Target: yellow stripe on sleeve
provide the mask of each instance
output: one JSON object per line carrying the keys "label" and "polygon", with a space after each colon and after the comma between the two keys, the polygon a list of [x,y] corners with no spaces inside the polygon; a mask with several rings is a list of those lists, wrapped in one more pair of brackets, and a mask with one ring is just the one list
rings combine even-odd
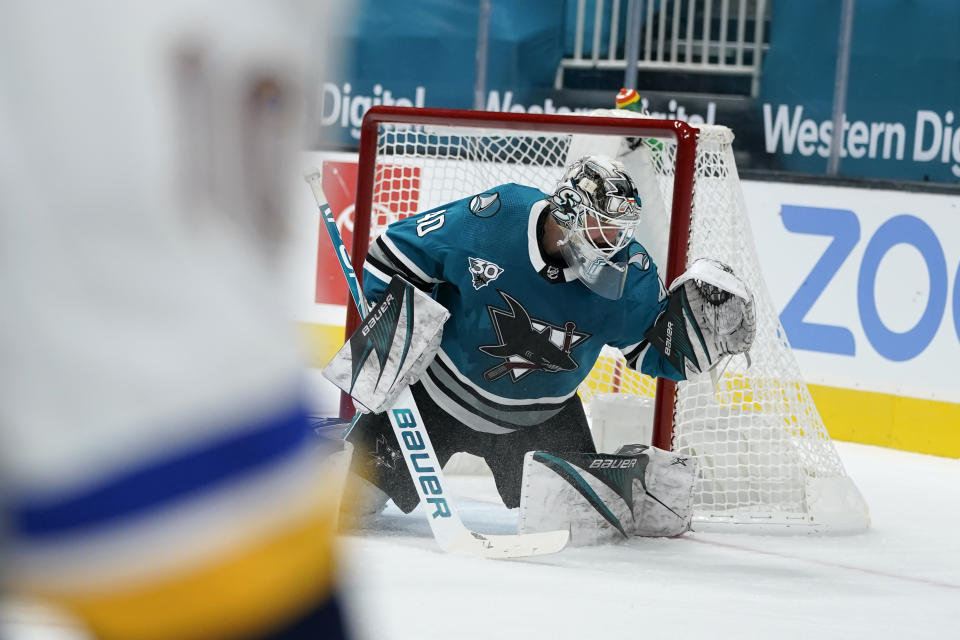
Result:
{"label": "yellow stripe on sleeve", "polygon": [[[217,640],[266,633],[285,624],[329,597],[333,590],[337,515],[342,484],[339,479],[319,485],[325,487],[310,513],[277,532],[242,550],[214,560],[188,573],[123,588],[79,594],[40,594],[79,617],[97,637],[107,640]],[[243,523],[226,523],[222,526],[239,526]]]}

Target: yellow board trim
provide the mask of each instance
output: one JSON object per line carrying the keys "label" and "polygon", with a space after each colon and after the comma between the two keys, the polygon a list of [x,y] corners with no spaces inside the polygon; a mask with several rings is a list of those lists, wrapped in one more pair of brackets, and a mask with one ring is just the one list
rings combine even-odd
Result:
{"label": "yellow board trim", "polygon": [[309,323],[298,323],[299,329],[307,344],[308,366],[314,368],[321,369],[326,366],[345,341],[344,327],[340,326],[313,324]]}
{"label": "yellow board trim", "polygon": [[960,404],[912,398],[880,393],[814,385],[808,385],[811,394],[832,439],[855,442],[947,457],[960,458]]}

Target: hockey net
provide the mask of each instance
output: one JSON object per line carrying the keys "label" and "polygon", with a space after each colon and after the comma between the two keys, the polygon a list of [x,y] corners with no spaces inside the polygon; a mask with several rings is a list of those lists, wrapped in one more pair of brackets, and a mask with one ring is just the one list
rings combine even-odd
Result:
{"label": "hockey net", "polygon": [[[679,384],[660,384],[662,411],[653,444],[699,459],[701,471],[695,490],[694,529],[730,525],[742,530],[783,531],[857,531],[868,526],[867,506],[846,473],[802,377],[770,297],[759,265],[732,150],[733,134],[727,127],[702,124],[689,151],[679,152],[687,128],[621,111],[597,112],[598,117],[482,113],[410,109],[375,108],[365,121],[361,149],[354,256],[364,257],[366,243],[396,219],[511,182],[533,186],[551,194],[565,165],[588,152],[620,157],[640,184],[646,226],[639,239],[659,266],[666,285],[696,257],[712,257],[729,264],[754,292],[758,327],[749,365],[743,356],[733,358],[715,384],[708,374]],[[659,388],[654,380],[627,368],[618,350],[606,348],[579,390],[592,424],[603,420],[600,407],[623,406],[633,421],[622,440],[635,442],[651,429],[636,416],[648,415]]]}

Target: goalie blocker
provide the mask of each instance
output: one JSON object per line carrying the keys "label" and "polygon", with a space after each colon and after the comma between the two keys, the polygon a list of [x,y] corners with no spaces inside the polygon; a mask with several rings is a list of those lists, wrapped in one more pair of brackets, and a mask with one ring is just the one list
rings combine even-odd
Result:
{"label": "goalie blocker", "polygon": [[529,452],[525,455],[519,525],[520,532],[525,533],[568,528],[572,545],[585,545],[616,541],[632,536],[678,536],[689,530],[692,517],[693,487],[697,472],[697,459],[678,455],[646,445],[624,445],[616,454]]}
{"label": "goalie blocker", "polygon": [[399,276],[394,276],[380,300],[322,372],[335,385],[350,394],[367,412],[380,413],[389,408],[400,391],[420,379],[434,357],[441,343],[443,326],[450,313],[440,304]]}

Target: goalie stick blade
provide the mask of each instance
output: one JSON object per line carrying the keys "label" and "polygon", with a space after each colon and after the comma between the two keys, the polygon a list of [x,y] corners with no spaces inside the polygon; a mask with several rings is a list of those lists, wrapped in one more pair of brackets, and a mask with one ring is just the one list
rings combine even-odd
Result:
{"label": "goalie stick blade", "polygon": [[564,549],[569,540],[569,531],[564,530],[514,535],[488,535],[476,533],[465,529],[460,535],[440,547],[449,552],[498,559],[529,557],[556,553]]}

